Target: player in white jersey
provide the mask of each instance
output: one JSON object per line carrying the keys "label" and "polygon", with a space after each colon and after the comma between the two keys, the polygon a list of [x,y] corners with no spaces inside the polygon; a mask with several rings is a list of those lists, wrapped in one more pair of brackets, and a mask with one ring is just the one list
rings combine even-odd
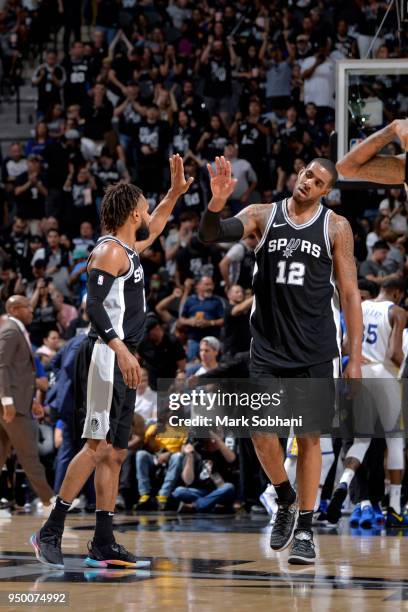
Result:
{"label": "player in white jersey", "polygon": [[[380,420],[385,436],[388,451],[387,466],[390,476],[390,500],[386,522],[387,526],[408,526],[408,517],[401,515],[401,485],[404,466],[404,441],[400,428],[401,406],[401,391],[398,379],[398,369],[403,361],[402,337],[406,322],[406,312],[396,305],[400,302],[404,294],[404,283],[397,279],[388,279],[382,286],[377,299],[365,300],[362,304],[364,331],[362,349],[363,362],[362,367],[362,379],[371,379],[364,382],[364,393],[358,396],[359,405],[354,404],[353,411],[355,430],[365,435],[374,432],[376,421]],[[340,517],[342,505],[347,495],[348,488],[369,447],[371,441],[369,437],[355,438],[345,458],[345,468],[328,508],[327,515],[328,521],[336,524]],[[372,506],[367,499],[360,502],[360,510]],[[376,405],[374,409],[372,399]],[[369,397],[369,402],[364,401]]]}

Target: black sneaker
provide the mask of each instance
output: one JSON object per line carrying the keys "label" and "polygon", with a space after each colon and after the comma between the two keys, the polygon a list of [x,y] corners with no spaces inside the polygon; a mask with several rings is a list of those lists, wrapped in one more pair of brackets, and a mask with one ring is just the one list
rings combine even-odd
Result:
{"label": "black sneaker", "polygon": [[336,488],[334,492],[331,500],[327,509],[327,521],[333,524],[337,524],[342,514],[342,507],[345,500],[347,496],[347,486],[340,486]]}
{"label": "black sneaker", "polygon": [[316,557],[315,549],[313,541],[313,533],[310,531],[300,529],[296,529],[288,558],[288,563],[302,565],[314,564]]}
{"label": "black sneaker", "polygon": [[64,563],[61,546],[62,533],[56,532],[49,530],[39,530],[31,536],[30,543],[33,547],[38,561],[47,566],[59,569],[64,569]]}
{"label": "black sneaker", "polygon": [[88,544],[88,555],[84,563],[89,567],[105,568],[126,567],[134,568],[138,567],[138,560],[134,555],[125,549],[125,547],[115,542],[107,545],[96,546],[94,542],[90,541]]}
{"label": "black sneaker", "polygon": [[298,511],[298,505],[296,500],[293,504],[278,504],[278,508],[273,525],[270,538],[270,545],[273,550],[278,552],[284,550],[292,541],[295,528]]}

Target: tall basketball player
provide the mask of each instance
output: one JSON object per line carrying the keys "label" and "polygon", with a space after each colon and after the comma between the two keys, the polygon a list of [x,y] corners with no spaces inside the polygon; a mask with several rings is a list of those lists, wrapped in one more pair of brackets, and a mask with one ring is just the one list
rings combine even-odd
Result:
{"label": "tall basketball player", "polygon": [[170,157],[171,188],[150,217],[147,202],[139,188],[130,184],[118,184],[108,188],[102,204],[101,221],[105,232],[90,255],[88,265],[87,311],[91,322],[88,345],[87,413],[82,437],[87,440],[83,448],[70,463],[54,507],[46,524],[30,539],[38,560],[46,565],[58,568],[63,568],[61,541],[66,515],[73,500],[95,469],[96,507],[96,527],[93,539],[89,544],[86,564],[92,567],[136,567],[136,557],[115,541],[112,524],[121,466],[127,455],[128,442],[134,410],[136,388],[140,380],[140,367],[135,356],[136,347],[143,335],[146,309],[143,271],[138,255],[161,234],[179,196],[188,190],[193,179],[185,180],[182,159],[177,155]]}
{"label": "tall basketball player", "polygon": [[[217,158],[215,171],[208,165],[211,180],[212,198],[200,224],[201,239],[208,242],[237,241],[254,232],[258,238],[253,285],[255,298],[251,321],[252,342],[251,351],[251,376],[257,378],[289,377],[330,378],[339,374],[339,318],[336,304],[338,288],[350,338],[350,360],[343,376],[358,379],[361,375],[361,352],[362,318],[353,252],[353,236],[348,221],[322,206],[319,199],[329,192],[338,177],[335,167],[329,160],[318,158],[300,171],[292,197],[276,203],[248,206],[232,219],[220,220],[220,214],[235,186],[230,164],[223,158]],[[312,564],[315,560],[312,527],[312,521],[321,470],[320,436],[318,432],[298,436],[297,490],[298,500],[285,471],[282,447],[277,435],[255,433],[252,438],[259,459],[278,495],[278,511],[272,531],[270,544],[273,550],[280,551],[291,545],[289,562],[295,564]]]}
{"label": "tall basketball player", "polygon": [[[337,523],[341,516],[342,505],[347,495],[349,486],[369,447],[371,440],[367,435],[374,431],[376,420],[380,420],[385,436],[387,447],[387,466],[390,476],[390,501],[386,521],[386,527],[408,527],[408,518],[401,513],[401,486],[404,467],[404,438],[400,431],[401,409],[401,388],[397,376],[403,359],[402,338],[407,318],[404,309],[398,306],[404,295],[405,285],[403,281],[398,279],[388,279],[384,283],[378,296],[373,299],[365,300],[362,304],[364,331],[362,346],[363,363],[362,368],[362,379],[375,379],[373,384],[368,383],[366,389],[375,399],[375,406],[367,405],[364,399],[355,398],[361,404],[353,406],[354,427],[363,437],[355,438],[345,458],[345,468],[327,510],[327,517],[330,523]],[[360,501],[360,509],[368,518],[372,513],[371,502],[366,499]]]}

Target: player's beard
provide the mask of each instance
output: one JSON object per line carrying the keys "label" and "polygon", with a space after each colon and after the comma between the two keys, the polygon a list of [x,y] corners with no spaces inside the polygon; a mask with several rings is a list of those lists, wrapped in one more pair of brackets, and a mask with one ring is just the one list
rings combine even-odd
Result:
{"label": "player's beard", "polygon": [[141,224],[137,230],[136,229],[135,235],[136,241],[143,241],[149,238],[150,234],[150,230],[148,225],[144,219],[141,219]]}

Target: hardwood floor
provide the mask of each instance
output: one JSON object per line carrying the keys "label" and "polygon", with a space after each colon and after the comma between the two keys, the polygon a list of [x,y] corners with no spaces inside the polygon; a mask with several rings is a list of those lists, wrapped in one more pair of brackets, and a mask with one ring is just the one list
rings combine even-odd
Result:
{"label": "hardwood floor", "polygon": [[[408,535],[401,530],[392,534],[367,532],[351,533],[344,524],[338,530],[322,531],[315,536],[320,558],[314,568],[287,566],[287,551],[276,555],[269,547],[269,527],[264,517],[182,516],[152,513],[146,516],[115,516],[116,538],[149,564],[138,570],[93,570],[83,566],[87,541],[92,537],[93,515],[76,515],[68,519],[63,544],[66,566],[63,571],[53,571],[38,564],[28,543],[30,535],[41,525],[42,518],[28,515],[17,515],[0,518],[0,609],[14,610],[29,609],[41,610],[61,608],[83,612],[123,610],[139,612],[161,610],[201,612],[274,610],[275,606],[283,605],[284,609],[323,611],[343,611],[352,607],[353,612],[388,610],[408,610]],[[13,605],[7,600],[11,593],[38,594],[67,592],[69,605]]]}

